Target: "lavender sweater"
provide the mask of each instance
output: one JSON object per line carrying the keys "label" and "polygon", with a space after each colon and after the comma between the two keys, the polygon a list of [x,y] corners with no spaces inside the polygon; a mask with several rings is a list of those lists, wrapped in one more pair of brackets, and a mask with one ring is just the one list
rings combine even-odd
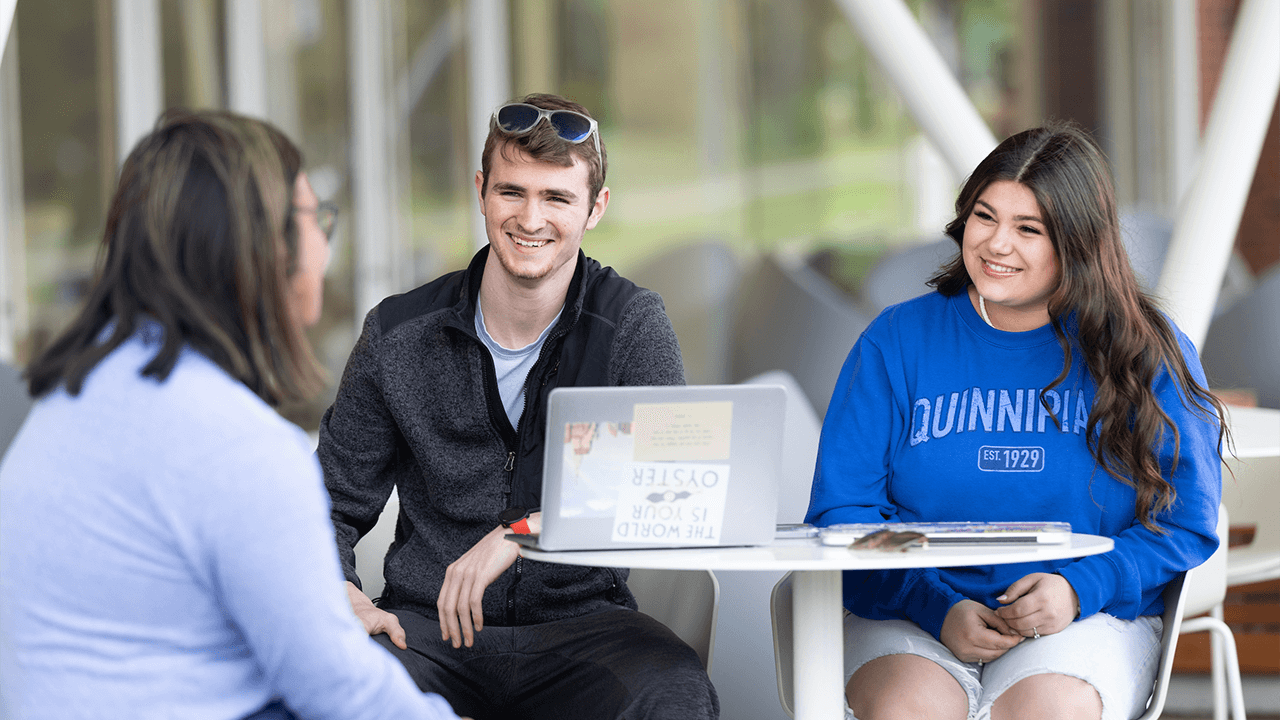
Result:
{"label": "lavender sweater", "polygon": [[106,358],[89,376],[78,398],[58,390],[37,403],[0,466],[0,715],[17,718],[240,718],[278,697],[306,718],[455,718],[443,698],[418,692],[401,665],[369,638],[351,612],[333,542],[326,494],[306,436],[199,353],[186,350],[165,383],[138,376],[158,347],[159,326],[151,325]]}

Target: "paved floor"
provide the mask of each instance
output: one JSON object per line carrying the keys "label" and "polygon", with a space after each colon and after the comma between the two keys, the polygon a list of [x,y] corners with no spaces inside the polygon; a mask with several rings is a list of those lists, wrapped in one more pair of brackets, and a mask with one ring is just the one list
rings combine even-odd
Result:
{"label": "paved floor", "polygon": [[[1208,675],[1175,675],[1171,682],[1165,710],[1162,717],[1179,720],[1212,720],[1211,684]],[[1246,674],[1242,679],[1246,713],[1249,720],[1280,720],[1280,675],[1259,676]]]}

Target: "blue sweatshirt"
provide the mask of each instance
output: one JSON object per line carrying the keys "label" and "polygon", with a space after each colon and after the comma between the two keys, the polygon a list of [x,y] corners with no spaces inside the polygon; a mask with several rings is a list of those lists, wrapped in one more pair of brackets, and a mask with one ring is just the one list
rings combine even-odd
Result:
{"label": "blue sweatshirt", "polygon": [[[1160,467],[1177,492],[1176,505],[1156,518],[1167,534],[1152,533],[1135,518],[1135,491],[1100,468],[1087,447],[1085,431],[1096,388],[1077,349],[1068,378],[1046,393],[1049,411],[1039,401],[1040,392],[1060,373],[1064,356],[1050,325],[1022,333],[1003,332],[985,324],[964,292],[949,299],[935,292],[886,309],[862,334],[842,368],[823,426],[807,521],[822,526],[839,523],[897,521],[1066,521],[1075,532],[1113,537],[1114,551],[1074,560],[964,568],[845,572],[844,603],[852,613],[870,619],[906,618],[938,637],[949,608],[966,597],[997,609],[997,598],[1016,580],[1032,572],[1060,572],[1079,596],[1082,618],[1101,611],[1124,619],[1163,613],[1162,589],[1177,574],[1201,563],[1217,548],[1216,521],[1221,489],[1221,463],[1216,450],[1218,425],[1212,413],[1187,410],[1174,380],[1163,371],[1153,386],[1160,405],[1180,430],[1180,448],[1165,436],[1157,449]],[[1206,384],[1193,344],[1178,331],[1182,353],[1195,379]]]}
{"label": "blue sweatshirt", "polygon": [[232,720],[256,711],[274,698],[282,698],[295,713],[308,718],[455,718],[442,697],[420,693],[401,665],[363,631],[347,600],[319,468],[305,435],[202,355],[186,349],[165,383],[138,374],[159,348],[159,326],[152,323],[94,368],[77,398],[57,390],[36,404],[0,466],[0,714],[16,719],[173,718]]}

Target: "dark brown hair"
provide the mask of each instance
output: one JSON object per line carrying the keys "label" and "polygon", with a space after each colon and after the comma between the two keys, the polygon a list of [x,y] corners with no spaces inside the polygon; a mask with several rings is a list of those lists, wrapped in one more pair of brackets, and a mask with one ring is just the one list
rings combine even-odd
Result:
{"label": "dark brown hair", "polygon": [[[589,138],[579,143],[572,143],[559,137],[551,126],[550,122],[542,121],[530,132],[520,135],[511,135],[498,128],[491,118],[489,130],[482,153],[482,195],[487,191],[493,153],[497,151],[502,153],[504,158],[510,159],[509,151],[513,148],[518,148],[538,161],[569,167],[573,166],[573,156],[577,156],[587,165],[588,205],[593,205],[600,191],[604,186],[607,169],[607,149],[597,126],[596,135],[600,143],[600,153],[596,154],[594,142]],[[513,102],[525,103],[547,110],[569,110],[591,117],[586,108],[566,98],[551,94],[531,94]]]}
{"label": "dark brown hair", "polygon": [[322,386],[322,372],[288,302],[289,280],[298,266],[298,234],[292,212],[294,184],[303,164],[301,152],[282,132],[267,123],[227,112],[170,110],[161,115],[154,130],[137,144],[126,160],[108,214],[96,276],[77,318],[26,370],[31,394],[38,397],[62,385],[76,396],[92,368],[129,338],[148,317],[163,326],[163,344],[140,375],[166,380],[185,345],[199,351],[270,404],[306,399]]}
{"label": "dark brown hair", "polygon": [[[1152,385],[1161,371],[1169,372],[1178,385],[1184,406],[1207,419],[1215,413],[1219,424],[1219,455],[1228,437],[1223,404],[1193,378],[1181,352],[1175,330],[1137,283],[1120,235],[1113,182],[1104,153],[1084,130],[1071,123],[1053,123],[1010,136],[986,157],[967,180],[955,204],[956,214],[945,232],[962,247],[965,224],[982,192],[994,181],[1014,181],[1028,188],[1034,195],[1061,268],[1059,284],[1047,303],[1051,324],[1064,354],[1063,369],[1045,391],[1063,382],[1071,369],[1073,343],[1078,348],[1098,389],[1085,431],[1089,447],[1101,468],[1136,490],[1135,516],[1150,530],[1161,532],[1153,517],[1172,506],[1176,492],[1162,474],[1155,448],[1170,434],[1177,454],[1180,440],[1179,430],[1156,400]],[[928,282],[950,297],[965,291],[972,282],[960,254]],[[1074,339],[1069,339],[1062,324],[1069,316],[1077,326]],[[1049,409],[1043,390],[1040,402]]]}

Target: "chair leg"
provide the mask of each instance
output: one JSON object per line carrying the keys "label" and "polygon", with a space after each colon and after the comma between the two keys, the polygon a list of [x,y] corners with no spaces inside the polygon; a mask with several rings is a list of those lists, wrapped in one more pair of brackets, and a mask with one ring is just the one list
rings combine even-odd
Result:
{"label": "chair leg", "polygon": [[[1210,672],[1212,684],[1213,712],[1213,720],[1227,720],[1228,713],[1227,694],[1227,680],[1224,653],[1224,642],[1217,632],[1210,632]],[[1219,603],[1210,610],[1210,616],[1220,621],[1224,620],[1224,611],[1223,604]]]}
{"label": "chair leg", "polygon": [[1240,671],[1236,646],[1233,635],[1228,626],[1220,619],[1210,616],[1201,616],[1182,621],[1181,632],[1183,634],[1201,631],[1207,631],[1222,644],[1225,675],[1233,720],[1246,720]]}

